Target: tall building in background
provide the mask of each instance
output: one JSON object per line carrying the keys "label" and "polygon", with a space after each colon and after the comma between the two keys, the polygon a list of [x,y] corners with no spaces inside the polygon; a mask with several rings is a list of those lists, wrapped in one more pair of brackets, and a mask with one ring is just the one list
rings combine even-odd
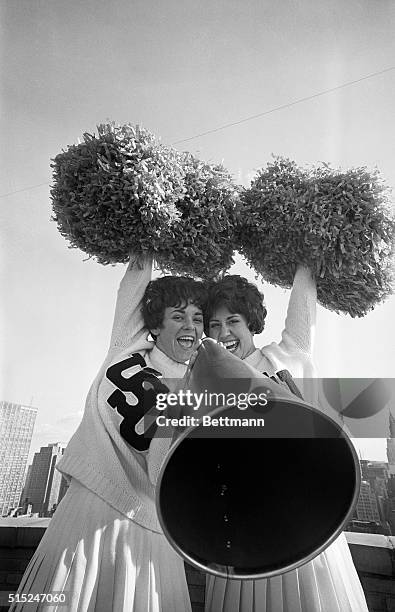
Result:
{"label": "tall building in background", "polygon": [[395,478],[395,417],[390,411],[389,422],[389,429],[391,437],[387,439],[387,454],[389,469],[389,476]]}
{"label": "tall building in background", "polygon": [[358,520],[380,522],[380,517],[377,500],[375,495],[369,482],[363,480],[361,483],[360,493],[356,508],[356,517]]}
{"label": "tall building in background", "polygon": [[32,467],[30,463],[27,470],[23,488],[22,491],[19,504],[19,508],[22,509],[20,513],[24,515],[24,514],[31,513],[31,505],[30,507],[28,503],[25,503],[26,497],[26,492],[30,482],[30,478]]}
{"label": "tall building in background", "polygon": [[388,498],[388,503],[389,507],[388,512],[388,518],[391,528],[391,533],[395,536],[395,416],[390,413],[389,429],[391,437],[387,439],[387,453],[389,468]]}
{"label": "tall building in background", "polygon": [[57,463],[63,455],[66,445],[58,443],[54,443],[41,448],[39,452],[35,453],[31,467],[28,480],[24,489],[24,498],[20,500],[23,506],[32,505],[32,513],[38,513],[41,517],[50,516],[63,496],[67,489],[67,485],[65,479],[59,471],[55,469]]}
{"label": "tall building in background", "polygon": [[37,408],[0,400],[0,516],[6,516],[11,509],[18,507],[23,486],[25,475],[27,460],[37,413]]}

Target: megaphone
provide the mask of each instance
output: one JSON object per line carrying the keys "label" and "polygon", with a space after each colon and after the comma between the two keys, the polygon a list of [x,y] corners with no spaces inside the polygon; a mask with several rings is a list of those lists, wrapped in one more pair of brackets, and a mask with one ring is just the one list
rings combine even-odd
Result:
{"label": "megaphone", "polygon": [[[350,440],[338,423],[266,376],[260,375],[246,364],[213,341],[204,341],[201,346],[193,366],[187,375],[186,386],[192,393],[221,396],[223,405],[212,407],[207,401],[195,424],[178,433],[162,466],[157,483],[157,513],[164,533],[173,548],[190,564],[206,572],[223,577],[239,579],[259,579],[290,571],[308,562],[333,542],[350,519],[358,499],[360,480],[360,470],[357,454]],[[240,410],[238,405],[227,399],[241,393],[247,398],[247,409]],[[258,406],[254,397],[265,396],[267,401]],[[211,426],[203,426],[204,417],[210,417]],[[218,425],[222,416],[225,421],[231,425]],[[265,422],[255,426],[255,420]]]}

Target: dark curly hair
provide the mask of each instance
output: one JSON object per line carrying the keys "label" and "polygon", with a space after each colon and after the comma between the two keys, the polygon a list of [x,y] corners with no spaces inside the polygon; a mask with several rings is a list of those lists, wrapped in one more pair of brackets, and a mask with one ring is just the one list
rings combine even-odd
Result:
{"label": "dark curly hair", "polygon": [[149,330],[162,326],[165,308],[170,307],[178,307],[185,304],[193,304],[199,307],[204,311],[207,300],[207,289],[205,285],[202,281],[197,281],[190,277],[182,276],[165,276],[149,282],[145,291],[142,302],[142,312],[145,325]]}
{"label": "dark curly hair", "polygon": [[259,334],[264,329],[265,319],[267,311],[264,305],[264,296],[253,283],[251,283],[245,278],[238,275],[228,275],[216,282],[211,282],[207,284],[208,298],[206,306],[204,309],[204,328],[207,335],[209,331],[209,322],[216,310],[222,306],[226,306],[231,313],[237,313],[243,315],[247,322],[248,328],[252,334]]}

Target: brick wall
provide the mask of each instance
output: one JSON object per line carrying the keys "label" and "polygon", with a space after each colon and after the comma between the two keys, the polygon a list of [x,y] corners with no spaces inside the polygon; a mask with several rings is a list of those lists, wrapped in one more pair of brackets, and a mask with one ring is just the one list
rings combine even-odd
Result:
{"label": "brick wall", "polygon": [[[50,519],[29,519],[29,522],[17,519],[0,519],[0,591],[15,591],[34,552],[44,533]],[[5,612],[9,607],[0,604],[0,612]]]}
{"label": "brick wall", "polygon": [[378,534],[371,534],[348,532],[346,535],[350,550],[364,590],[370,612],[395,612],[395,536],[386,536]]}
{"label": "brick wall", "polygon": [[192,607],[192,612],[204,612],[205,592],[205,574],[202,572],[185,563],[186,574]]}

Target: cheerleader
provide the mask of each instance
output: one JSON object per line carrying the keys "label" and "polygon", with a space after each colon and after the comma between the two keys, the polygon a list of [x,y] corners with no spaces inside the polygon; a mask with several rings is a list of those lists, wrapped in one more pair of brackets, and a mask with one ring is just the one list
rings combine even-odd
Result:
{"label": "cheerleader", "polygon": [[[210,284],[208,301],[205,311],[205,330],[207,335],[222,343],[229,351],[259,371],[275,377],[287,371],[302,384],[301,392],[305,400],[313,404],[317,401],[317,389],[312,379],[315,375],[312,356],[316,309],[316,286],[308,267],[298,266],[290,297],[284,329],[280,343],[273,342],[259,349],[255,346],[254,335],[263,331],[266,314],[266,309],[263,303],[263,296],[252,283],[237,275],[226,276],[218,282]],[[364,594],[349,551],[345,537],[342,533],[325,551],[306,564],[292,571],[266,579],[240,581],[211,576],[207,578],[205,612],[368,612]]]}
{"label": "cheerleader", "polygon": [[[152,405],[157,391],[166,392],[185,374],[188,360],[197,346],[203,331],[203,307],[206,293],[202,284],[187,277],[164,277],[151,281],[151,260],[146,259],[141,267],[130,263],[119,289],[109,352],[89,392],[83,418],[57,467],[71,482],[68,490],[58,507],[23,577],[18,592],[34,594],[64,591],[68,612],[187,612],[191,609],[183,562],[167,542],[160,528],[155,507],[155,487],[150,476],[150,466],[159,464],[168,448],[169,440],[158,439],[153,442],[135,432],[135,425]],[[57,606],[37,602],[28,604],[30,610],[52,610]],[[22,602],[11,607],[12,612],[25,608]],[[147,339],[149,331],[154,340]]]}

